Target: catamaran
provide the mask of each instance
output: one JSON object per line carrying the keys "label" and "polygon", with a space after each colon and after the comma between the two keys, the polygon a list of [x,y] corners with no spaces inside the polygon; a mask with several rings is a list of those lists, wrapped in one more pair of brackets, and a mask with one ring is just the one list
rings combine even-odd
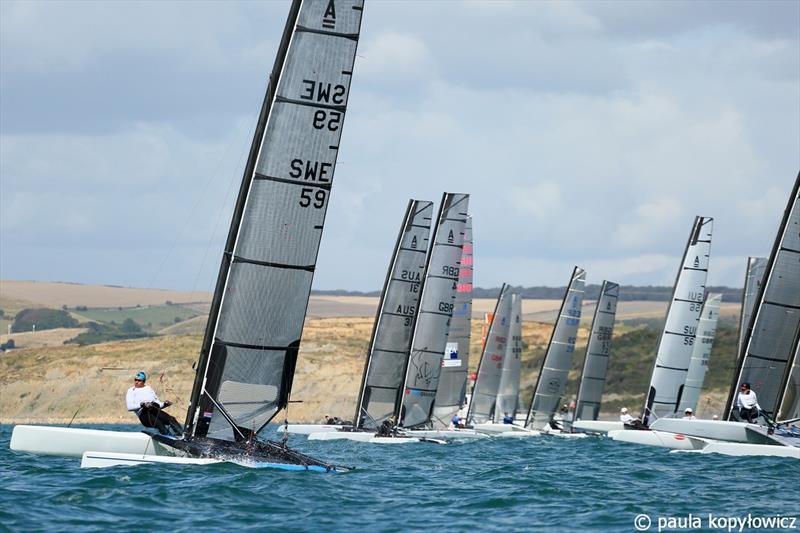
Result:
{"label": "catamaran", "polygon": [[[603,281],[593,319],[588,341],[575,404],[574,416],[575,420],[568,426],[574,431],[582,421],[589,423],[597,423],[608,366],[611,344],[619,294],[619,284],[607,281]],[[588,431],[585,424],[581,430]]]}
{"label": "catamaran", "polygon": [[[386,419],[386,426],[377,428],[383,434],[375,435],[375,428],[369,426],[352,431],[315,432],[309,435],[309,440],[325,440],[344,439],[371,442],[412,442],[411,438],[426,439],[431,437],[430,430],[425,427],[431,417],[444,353],[446,346],[449,323],[453,312],[466,224],[469,194],[444,193],[436,221],[435,230],[420,286],[419,308],[412,320],[407,321],[413,332],[409,351],[398,355],[394,360],[402,362],[393,368],[393,378],[399,374],[402,378],[401,387],[396,389],[394,397],[386,396],[384,409],[392,405],[392,410]],[[421,433],[411,436],[411,429],[419,429]]]}
{"label": "catamaran", "polygon": [[[525,427],[535,433],[562,434],[560,428],[554,427],[553,418],[565,390],[577,338],[585,287],[586,270],[576,266],[573,271],[558,314],[547,350],[542,364],[526,418]],[[572,435],[567,432],[562,435]]]}
{"label": "catamaran", "polygon": [[88,453],[91,466],[153,462],[195,462],[199,459],[232,459],[276,468],[333,471],[341,469],[289,449],[284,443],[265,440],[259,436],[279,411],[287,407],[333,178],[361,26],[363,0],[295,0],[292,4],[272,71],[251,148],[222,259],[182,437],[153,434],[59,428],[16,426],[10,448],[32,452],[83,456]]}

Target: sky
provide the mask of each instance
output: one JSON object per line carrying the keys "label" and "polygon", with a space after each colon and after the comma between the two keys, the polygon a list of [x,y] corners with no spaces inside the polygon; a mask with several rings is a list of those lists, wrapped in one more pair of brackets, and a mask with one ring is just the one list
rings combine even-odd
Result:
{"label": "sky", "polygon": [[[695,214],[715,217],[708,285],[742,286],[747,255],[768,255],[800,165],[800,2],[689,2],[455,1],[407,2],[367,0],[345,124],[314,284],[314,289],[379,290],[408,198],[439,200],[444,191],[469,193],[475,240],[475,285],[565,286],[575,264],[586,268],[589,284],[606,280],[635,285],[672,285]],[[289,6],[289,2],[20,2],[0,1],[0,278],[212,291],[252,134]]]}

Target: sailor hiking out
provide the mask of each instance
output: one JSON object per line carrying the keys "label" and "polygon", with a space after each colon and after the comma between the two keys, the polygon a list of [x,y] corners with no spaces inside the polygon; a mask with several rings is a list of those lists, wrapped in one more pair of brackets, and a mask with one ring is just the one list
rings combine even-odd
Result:
{"label": "sailor hiking out", "polygon": [[134,385],[128,389],[126,396],[127,411],[135,412],[144,427],[155,428],[162,434],[173,434],[177,436],[182,435],[183,429],[180,423],[173,417],[167,413],[163,409],[171,405],[171,402],[161,402],[152,388],[146,384],[147,375],[141,371],[136,374],[134,381]]}
{"label": "sailor hiking out", "polygon": [[750,383],[744,382],[741,386],[734,405],[738,410],[740,419],[749,423],[755,423],[761,410],[761,408],[758,403],[756,393],[750,389]]}

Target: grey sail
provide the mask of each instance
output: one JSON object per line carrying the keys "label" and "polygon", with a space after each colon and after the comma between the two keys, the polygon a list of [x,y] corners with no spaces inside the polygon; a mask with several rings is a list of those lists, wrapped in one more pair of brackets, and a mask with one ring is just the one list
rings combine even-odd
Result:
{"label": "grey sail", "polygon": [[691,358],[699,319],[705,292],[713,224],[712,218],[698,216],[695,219],[678,272],[663,331],[657,349],[654,367],[641,419],[649,423],[656,418],[676,413],[679,407]]}
{"label": "grey sail", "polygon": [[602,285],[590,332],[576,401],[575,420],[597,420],[599,415],[603,391],[607,372],[619,293],[619,285],[605,280]]}
{"label": "grey sail", "polygon": [[746,332],[745,348],[726,407],[726,415],[730,417],[735,394],[742,382],[749,382],[756,393],[761,407],[768,414],[774,418],[779,410],[788,382],[798,376],[792,369],[792,362],[797,350],[798,337],[800,333],[800,173],[796,180],[769,259],[764,280],[757,297],[755,309]]}
{"label": "grey sail", "polygon": [[467,217],[464,241],[460,264],[457,290],[442,364],[442,368],[435,400],[432,423],[436,427],[445,427],[451,419],[463,406],[465,399],[469,360],[469,349],[471,334],[473,259],[472,217]]}
{"label": "grey sail", "polygon": [[796,422],[800,417],[800,335],[799,335],[795,342],[795,348],[793,358],[793,362],[783,392],[781,403],[781,407],[776,418],[782,421],[791,421]]}
{"label": "grey sail", "polygon": [[738,349],[737,354],[742,355],[745,347],[746,333],[754,307],[758,292],[763,282],[767,264],[769,258],[753,257],[749,257],[748,262],[744,285],[742,306],[740,312]]}
{"label": "grey sail", "polygon": [[695,412],[703,385],[713,345],[719,315],[719,311],[722,294],[709,294],[703,305],[695,339],[693,351],[678,412],[683,412],[689,407]]}
{"label": "grey sail", "polygon": [[494,422],[501,423],[506,412],[513,418],[516,414],[519,402],[519,397],[522,345],[522,296],[512,291],[511,296],[511,309],[509,333],[500,381],[498,388],[494,413]]}
{"label": "grey sail", "polygon": [[503,368],[509,336],[512,308],[510,285],[503,284],[500,290],[478,367],[476,380],[472,392],[467,418],[467,423],[484,423],[494,419],[496,400]]}
{"label": "grey sail", "polygon": [[376,429],[384,420],[393,415],[403,386],[408,355],[412,338],[414,321],[418,307],[421,283],[426,263],[433,207],[433,203],[428,201],[410,200],[398,236],[387,273],[369,346],[354,422],[357,428]]}
{"label": "grey sail", "polygon": [[537,381],[525,424],[528,428],[540,430],[548,426],[564,393],[575,347],[580,320],[584,292],[586,271],[579,267],[575,267],[558,315],[551,338]]}
{"label": "grey sail", "polygon": [[262,430],[278,411],[288,403],[307,305],[328,203],[349,92],[362,15],[363,0],[304,0],[293,4],[268,87],[239,194],[222,261],[187,416],[187,435],[233,441],[248,439]]}
{"label": "grey sail", "polygon": [[406,371],[405,386],[398,412],[400,424],[409,428],[427,424],[431,417],[438,384],[457,287],[468,208],[469,194],[445,193],[436,220],[433,240],[421,289],[420,305],[415,324],[411,350]]}

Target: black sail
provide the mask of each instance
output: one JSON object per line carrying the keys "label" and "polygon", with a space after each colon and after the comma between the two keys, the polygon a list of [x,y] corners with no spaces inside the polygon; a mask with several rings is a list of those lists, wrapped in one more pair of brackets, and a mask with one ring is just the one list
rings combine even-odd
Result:
{"label": "black sail", "polygon": [[354,422],[357,428],[375,429],[385,420],[394,414],[397,399],[404,384],[405,371],[413,333],[413,326],[419,304],[420,288],[426,264],[433,207],[433,203],[428,201],[410,200],[403,221],[387,273],[368,351]]}
{"label": "black sail", "polygon": [[226,243],[187,417],[187,433],[192,436],[240,441],[257,433],[288,403],[307,305],[329,198],[360,31],[363,0],[301,0],[292,5],[267,90]]}
{"label": "black sail", "polygon": [[799,402],[791,400],[783,401],[785,395],[793,395],[793,388],[788,384],[800,379],[800,375],[794,371],[800,327],[800,173],[798,175],[791,194],[766,268],[764,280],[759,289],[754,310],[745,334],[746,338],[745,347],[729,395],[725,417],[730,418],[736,395],[741,383],[748,382],[756,393],[761,408],[774,418],[783,404],[783,411],[790,416],[798,411]]}

